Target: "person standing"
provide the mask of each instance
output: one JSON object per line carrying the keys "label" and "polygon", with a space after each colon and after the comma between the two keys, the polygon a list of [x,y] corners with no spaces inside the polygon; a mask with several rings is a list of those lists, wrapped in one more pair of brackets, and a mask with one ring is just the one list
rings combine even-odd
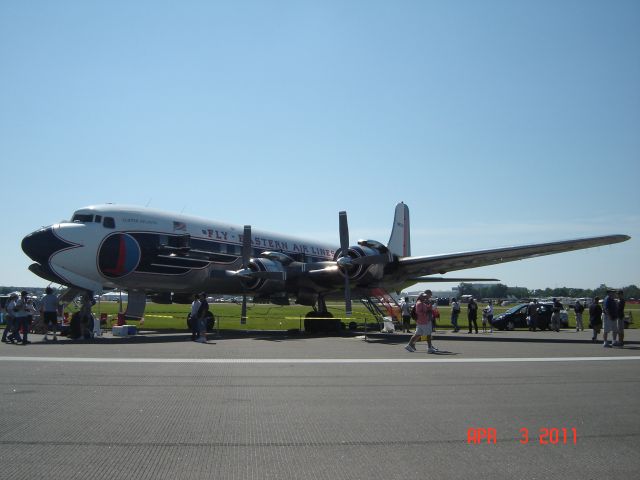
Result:
{"label": "person standing", "polygon": [[92,312],[92,308],[95,302],[92,292],[88,291],[81,296],[81,306],[79,312],[79,321],[81,333],[79,337],[87,340],[93,338],[93,327],[95,320]]}
{"label": "person standing", "polygon": [[558,332],[560,331],[560,324],[561,322],[560,317],[560,313],[562,309],[562,304],[555,298],[553,298],[553,302],[551,320],[550,322],[551,330]]}
{"label": "person standing", "polygon": [[601,329],[602,325],[602,316],[603,312],[599,302],[600,302],[600,298],[596,296],[593,300],[589,307],[589,325],[593,332],[592,341],[594,342],[597,340],[597,336]]}
{"label": "person standing", "polygon": [[400,305],[401,310],[402,322],[402,332],[406,333],[410,332],[411,310],[408,297],[404,297],[404,298]]}
{"label": "person standing", "polygon": [[189,324],[191,331],[191,340],[196,341],[199,335],[199,328],[198,313],[200,308],[200,304],[199,295],[195,293],[194,299],[191,305],[191,309],[189,317]]}
{"label": "person standing", "polygon": [[493,319],[493,309],[492,300],[489,300],[488,304],[483,310],[483,332],[486,332],[486,328],[487,324],[488,323],[490,331],[489,333],[493,333],[492,321]]}
{"label": "person standing", "polygon": [[459,331],[458,322],[458,317],[460,313],[461,309],[460,310],[460,305],[456,297],[455,296],[452,300],[452,306],[451,321],[452,325],[454,328],[454,332],[458,332]]}
{"label": "person standing", "polygon": [[616,317],[618,336],[618,341],[614,342],[614,346],[623,347],[624,345],[624,316],[625,302],[623,289],[618,291],[617,312],[617,317]]}
{"label": "person standing", "polygon": [[2,338],[2,342],[13,343],[14,341],[21,342],[21,339],[19,333],[19,328],[16,321],[14,308],[19,295],[15,293],[11,293],[9,298],[5,306],[5,312],[6,326],[3,333]]}
{"label": "person standing", "polygon": [[57,341],[57,319],[59,308],[59,304],[58,297],[53,292],[52,287],[47,287],[45,291],[46,295],[42,298],[40,310],[42,316],[45,329],[44,342],[48,341],[48,333],[50,329],[53,334],[53,341]]}
{"label": "person standing", "polygon": [[469,299],[468,310],[468,316],[469,328],[468,333],[472,333],[472,325],[475,329],[475,333],[478,334],[477,316],[478,306],[473,297]]}
{"label": "person standing", "polygon": [[574,306],[574,310],[576,317],[576,332],[580,331],[584,331],[583,324],[582,315],[585,309],[580,300],[577,300]]}
{"label": "person standing", "polygon": [[432,344],[433,312],[432,305],[430,299],[432,294],[431,290],[427,290],[422,294],[420,295],[416,304],[416,331],[405,348],[408,352],[416,352],[415,344],[422,336],[426,337],[428,348],[428,353],[437,353],[438,349]]}
{"label": "person standing", "polygon": [[198,342],[203,343],[207,343],[207,319],[209,311],[209,305],[206,299],[206,293],[200,293],[200,305],[197,314],[199,333]]}
{"label": "person standing", "polygon": [[24,345],[32,343],[28,339],[28,333],[30,328],[31,314],[30,307],[28,303],[28,292],[22,291],[19,299],[15,302],[13,310],[14,310],[14,314],[17,324],[18,336],[20,328],[23,331],[21,343]]}
{"label": "person standing", "polygon": [[535,332],[537,328],[538,316],[538,309],[539,307],[537,299],[535,299],[529,303],[527,310],[527,314],[529,321],[529,330]]}
{"label": "person standing", "polygon": [[617,325],[616,321],[618,310],[613,291],[609,289],[603,303],[604,330],[603,333],[603,348],[612,348],[612,343],[608,341],[608,334],[611,333],[614,341],[617,341]]}

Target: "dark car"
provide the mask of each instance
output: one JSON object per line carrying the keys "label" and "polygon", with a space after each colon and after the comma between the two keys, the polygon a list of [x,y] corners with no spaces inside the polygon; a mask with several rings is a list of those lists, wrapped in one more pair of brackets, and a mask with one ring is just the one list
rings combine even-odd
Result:
{"label": "dark car", "polygon": [[[500,315],[495,316],[491,322],[494,328],[501,330],[513,330],[516,328],[528,328],[526,318],[529,305],[525,303],[516,305]],[[538,315],[536,328],[542,330],[549,329],[553,305],[552,303],[538,303]],[[564,309],[560,312],[561,328],[568,328],[568,314]]]}

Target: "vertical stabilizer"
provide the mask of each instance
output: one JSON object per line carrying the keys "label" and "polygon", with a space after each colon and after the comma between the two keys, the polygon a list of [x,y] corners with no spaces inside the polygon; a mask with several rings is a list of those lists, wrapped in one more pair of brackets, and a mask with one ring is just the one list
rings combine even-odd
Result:
{"label": "vertical stabilizer", "polygon": [[392,230],[388,245],[390,252],[400,257],[406,257],[411,255],[410,240],[410,228],[409,211],[408,206],[401,202],[396,205],[394,221]]}

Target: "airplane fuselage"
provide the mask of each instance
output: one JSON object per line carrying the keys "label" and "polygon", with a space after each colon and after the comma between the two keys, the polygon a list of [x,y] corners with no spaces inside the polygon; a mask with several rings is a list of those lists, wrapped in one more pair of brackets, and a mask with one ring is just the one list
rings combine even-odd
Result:
{"label": "airplane fuselage", "polygon": [[[99,293],[106,288],[138,289],[143,284],[148,291],[194,292],[200,290],[232,294],[241,292],[244,288],[239,279],[217,278],[210,273],[215,269],[232,270],[240,268],[243,237],[243,228],[235,225],[211,221],[207,219],[137,207],[109,205],[88,206],[77,210],[70,221],[55,224],[32,233],[23,240],[23,250],[40,265],[31,269],[49,280]],[[252,257],[258,257],[265,252],[285,255],[288,259],[305,264],[320,264],[334,259],[338,247],[304,239],[261,231],[253,231],[251,237]],[[276,262],[264,257],[259,265],[266,270],[278,268]],[[270,280],[261,281],[263,288]]]}

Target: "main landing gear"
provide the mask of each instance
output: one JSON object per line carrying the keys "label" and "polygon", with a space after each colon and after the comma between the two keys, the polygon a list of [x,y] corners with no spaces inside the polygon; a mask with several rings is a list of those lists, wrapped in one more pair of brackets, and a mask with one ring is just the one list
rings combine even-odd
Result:
{"label": "main landing gear", "polygon": [[304,327],[305,332],[310,333],[336,333],[344,329],[344,325],[340,319],[335,319],[332,313],[328,311],[323,297],[319,295],[317,303],[317,308],[305,314]]}

